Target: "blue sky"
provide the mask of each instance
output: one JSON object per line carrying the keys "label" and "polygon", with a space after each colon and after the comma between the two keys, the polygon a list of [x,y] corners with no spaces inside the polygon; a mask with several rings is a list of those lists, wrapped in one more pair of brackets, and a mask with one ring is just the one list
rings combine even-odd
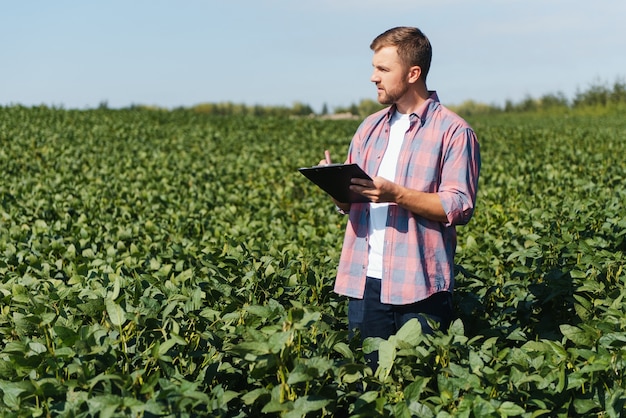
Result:
{"label": "blue sky", "polygon": [[404,25],[420,27],[431,40],[434,52],[428,87],[437,90],[444,104],[458,104],[469,99],[494,105],[561,91],[569,98],[595,84],[609,85],[626,80],[626,2],[615,0],[427,0],[204,0],[105,0],[6,1],[0,13],[0,105],[22,104],[27,106],[43,104],[71,108],[96,107],[104,101],[111,107],[125,107],[136,103],[171,108],[213,102],[290,106],[296,102],[306,103],[319,111],[325,102],[330,110],[375,97],[375,90],[369,79],[371,71],[370,40],[390,27]]}

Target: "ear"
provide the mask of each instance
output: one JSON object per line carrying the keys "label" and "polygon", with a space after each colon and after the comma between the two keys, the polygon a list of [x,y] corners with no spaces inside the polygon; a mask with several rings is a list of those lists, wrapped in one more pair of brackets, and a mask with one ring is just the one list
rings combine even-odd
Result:
{"label": "ear", "polygon": [[421,74],[421,67],[417,66],[413,66],[409,68],[408,73],[408,81],[409,83],[413,83],[417,82],[420,78]]}

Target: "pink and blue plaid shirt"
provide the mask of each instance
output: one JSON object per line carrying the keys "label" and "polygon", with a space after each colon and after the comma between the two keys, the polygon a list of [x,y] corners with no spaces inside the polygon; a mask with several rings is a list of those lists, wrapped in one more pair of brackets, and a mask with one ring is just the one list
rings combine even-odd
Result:
{"label": "pink and blue plaid shirt", "polygon": [[[438,194],[448,219],[447,223],[432,221],[416,215],[395,204],[389,204],[383,256],[383,275],[381,285],[381,302],[391,304],[408,304],[422,300],[439,291],[452,291],[454,284],[454,257],[456,249],[456,225],[466,224],[474,212],[480,167],[479,145],[473,129],[461,118],[440,104],[436,91],[431,93],[429,99],[421,106],[419,111],[410,115],[410,127],[405,136],[397,166],[395,182],[412,189]],[[355,203],[351,205],[334,291],[353,298],[362,298],[365,286],[368,256],[368,229],[369,203]],[[395,111],[395,105],[369,116],[362,123],[351,141],[347,163],[358,163],[371,177],[376,175],[389,139],[391,117]]]}

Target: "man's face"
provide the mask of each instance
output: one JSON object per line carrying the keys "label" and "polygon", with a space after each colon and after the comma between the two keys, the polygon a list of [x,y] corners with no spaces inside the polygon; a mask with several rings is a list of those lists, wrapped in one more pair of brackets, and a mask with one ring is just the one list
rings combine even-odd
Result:
{"label": "man's face", "polygon": [[397,52],[397,48],[393,46],[384,47],[375,52],[373,57],[372,64],[374,69],[370,80],[375,83],[377,87],[377,98],[380,104],[389,105],[396,103],[402,98],[409,88],[408,77],[408,72],[405,66],[401,62]]}

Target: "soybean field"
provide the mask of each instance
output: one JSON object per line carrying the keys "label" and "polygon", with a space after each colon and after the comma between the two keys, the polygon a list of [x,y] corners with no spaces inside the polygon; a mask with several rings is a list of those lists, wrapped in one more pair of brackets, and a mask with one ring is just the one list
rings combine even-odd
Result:
{"label": "soybean field", "polygon": [[[0,106],[0,415],[4,417],[413,417],[622,417],[626,404],[626,117],[608,112],[510,113],[469,117],[481,144],[482,167],[476,213],[468,225],[459,228],[454,322],[448,331],[425,335],[413,321],[388,340],[367,340],[363,346],[347,332],[347,301],[331,291],[347,219],[335,211],[332,201],[296,171],[319,162],[325,148],[343,158],[359,121],[298,117],[211,116],[187,110],[108,109],[74,110],[43,107]],[[380,349],[380,367],[374,370],[365,365],[363,351]]]}

